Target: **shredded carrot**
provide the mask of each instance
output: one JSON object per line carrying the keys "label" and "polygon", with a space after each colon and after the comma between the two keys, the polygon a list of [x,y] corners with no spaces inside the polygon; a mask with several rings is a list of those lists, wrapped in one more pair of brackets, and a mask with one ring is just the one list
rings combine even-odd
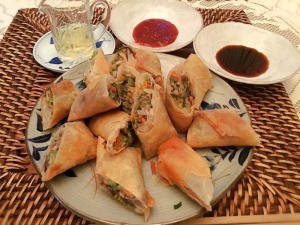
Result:
{"label": "shredded carrot", "polygon": [[193,96],[189,96],[188,99],[188,100],[190,103],[192,105],[194,97]]}
{"label": "shredded carrot", "polygon": [[136,114],[131,114],[131,119],[134,120],[135,120],[136,116]]}
{"label": "shredded carrot", "polygon": [[176,77],[177,75],[178,74],[174,71],[171,71],[170,77],[171,76]]}
{"label": "shredded carrot", "polygon": [[120,135],[118,135],[115,141],[115,145],[114,146],[116,150],[120,149],[121,147],[121,140]]}
{"label": "shredded carrot", "polygon": [[143,87],[146,89],[151,87],[151,85],[148,81],[144,81]]}
{"label": "shredded carrot", "polygon": [[151,159],[150,163],[152,175],[156,175],[157,171],[156,169],[156,165],[154,161],[152,160]]}
{"label": "shredded carrot", "polygon": [[110,86],[110,90],[114,92],[116,92],[117,91],[115,86],[111,85]]}

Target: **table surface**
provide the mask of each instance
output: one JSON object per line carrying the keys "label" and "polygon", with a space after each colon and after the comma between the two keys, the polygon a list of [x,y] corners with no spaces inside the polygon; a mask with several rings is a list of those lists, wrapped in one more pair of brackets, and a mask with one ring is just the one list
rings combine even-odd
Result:
{"label": "table surface", "polygon": [[[283,18],[291,24],[296,30],[298,34],[298,37],[300,37],[300,0],[271,0],[273,1],[265,0],[247,0],[249,1],[241,0],[230,0],[228,1],[216,1],[222,4],[233,2],[236,6],[240,1],[241,4],[256,3],[265,7],[273,14],[269,16],[277,16]],[[10,0],[8,1],[4,0],[0,0],[0,41],[3,36],[7,28],[11,22],[18,9],[25,8],[37,7],[40,1],[41,0]],[[288,80],[283,82],[283,84],[300,118],[300,72],[292,78]],[[206,0],[195,1],[197,0],[189,1],[183,0],[191,5],[196,6],[205,1]],[[107,0],[112,5],[116,4],[121,0]],[[299,50],[300,46],[297,46]],[[220,4],[216,6],[219,7]]]}

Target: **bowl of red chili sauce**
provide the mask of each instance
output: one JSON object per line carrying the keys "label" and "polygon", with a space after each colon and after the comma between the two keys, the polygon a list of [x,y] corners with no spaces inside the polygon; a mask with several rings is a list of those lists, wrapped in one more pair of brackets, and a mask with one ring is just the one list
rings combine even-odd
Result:
{"label": "bowl of red chili sauce", "polygon": [[156,52],[167,52],[179,49],[191,43],[196,35],[203,26],[203,20],[201,14],[194,8],[181,1],[173,0],[123,0],[112,8],[110,23],[110,27],[118,39],[124,43],[130,46]]}

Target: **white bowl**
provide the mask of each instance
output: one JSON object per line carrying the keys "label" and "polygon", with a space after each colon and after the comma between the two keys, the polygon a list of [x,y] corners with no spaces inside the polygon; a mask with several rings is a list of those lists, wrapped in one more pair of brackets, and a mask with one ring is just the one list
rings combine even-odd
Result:
{"label": "white bowl", "polygon": [[[193,43],[196,54],[201,57],[210,69],[219,75],[232,80],[244,83],[253,84],[269,84],[281,82],[294,76],[300,68],[300,53],[293,45],[293,44],[283,37],[263,29],[247,24],[232,22],[227,22],[225,23],[216,23],[203,28],[196,36]],[[219,50],[228,45],[242,45],[251,48],[253,48],[264,54],[269,59],[269,67],[265,73],[255,77],[243,77],[235,75],[221,68],[216,59],[216,54]]]}
{"label": "white bowl", "polygon": [[[155,52],[167,52],[179,49],[191,43],[194,38],[203,25],[203,20],[201,14],[194,8],[182,2],[175,0],[124,0],[119,3],[112,9],[110,23],[110,27],[118,39],[124,43],[131,46]],[[136,25],[147,19],[154,19],[154,18],[167,20],[175,25],[178,30],[178,36],[174,42],[164,47],[149,47],[138,44],[133,38],[133,31]]]}

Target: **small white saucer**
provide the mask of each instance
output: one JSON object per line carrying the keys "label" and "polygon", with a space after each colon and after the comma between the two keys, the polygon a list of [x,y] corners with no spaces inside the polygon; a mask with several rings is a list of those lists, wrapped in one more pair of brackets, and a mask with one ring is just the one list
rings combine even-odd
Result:
{"label": "small white saucer", "polygon": [[[69,65],[66,65],[60,61],[57,57],[57,53],[54,44],[51,32],[48,32],[39,39],[36,43],[33,49],[33,55],[35,59],[39,64],[48,69],[55,72],[63,73],[69,70],[70,69]],[[114,52],[115,48],[115,41],[112,35],[107,31],[105,31],[101,38],[96,41],[96,48],[97,48],[101,47],[103,50],[105,54],[111,54]]]}

